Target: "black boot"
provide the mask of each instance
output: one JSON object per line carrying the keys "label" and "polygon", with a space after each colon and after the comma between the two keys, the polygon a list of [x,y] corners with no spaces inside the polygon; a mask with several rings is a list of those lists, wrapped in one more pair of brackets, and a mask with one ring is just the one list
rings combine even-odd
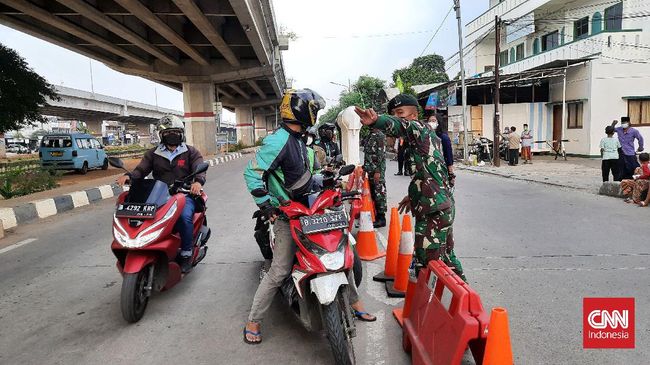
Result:
{"label": "black boot", "polygon": [[393,175],[398,176],[399,176],[403,175],[402,171],[399,171]]}
{"label": "black boot", "polygon": [[181,268],[181,272],[184,274],[188,273],[193,270],[192,261],[192,256],[180,256],[179,260],[179,264]]}
{"label": "black boot", "polygon": [[382,214],[378,214],[376,215],[376,219],[374,224],[374,228],[378,228],[385,227],[386,225],[386,220],[385,215],[383,212]]}

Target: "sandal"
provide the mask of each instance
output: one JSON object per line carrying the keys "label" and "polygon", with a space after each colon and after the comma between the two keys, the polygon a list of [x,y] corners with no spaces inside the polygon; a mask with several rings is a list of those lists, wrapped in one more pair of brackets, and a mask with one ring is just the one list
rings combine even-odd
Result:
{"label": "sandal", "polygon": [[[261,343],[262,342],[261,333],[259,332],[252,331],[245,328],[244,327],[243,334],[243,339],[245,343],[252,345],[256,345]],[[250,340],[246,337],[247,334],[255,336],[259,338],[259,340],[258,341],[254,341]]]}
{"label": "sandal", "polygon": [[[366,322],[372,322],[376,321],[376,317],[366,312],[363,312],[357,311],[355,309],[354,313],[355,317],[359,320]],[[364,316],[368,316],[369,317],[364,317]]]}

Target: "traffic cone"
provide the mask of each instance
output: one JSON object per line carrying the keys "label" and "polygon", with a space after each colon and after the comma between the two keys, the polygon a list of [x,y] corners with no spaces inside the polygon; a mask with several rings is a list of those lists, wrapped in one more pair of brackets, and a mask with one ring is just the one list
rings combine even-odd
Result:
{"label": "traffic cone", "polygon": [[372,222],[375,222],[376,219],[375,214],[374,202],[372,200],[370,189],[370,187],[368,177],[365,177],[363,180],[362,199],[364,199],[370,202],[371,210],[370,209],[371,213]]}
{"label": "traffic cone", "polygon": [[384,271],[372,277],[374,281],[383,282],[393,280],[395,276],[399,247],[400,235],[400,229],[398,208],[391,208],[391,214],[389,226],[388,240],[386,252],[385,268]]}
{"label": "traffic cone", "polygon": [[415,293],[417,281],[417,278],[409,276],[409,279],[407,288],[406,297],[402,308],[396,308],[392,311],[393,315],[396,319],[401,327],[403,326],[404,319],[408,318],[410,314],[412,303],[412,299]]}
{"label": "traffic cone", "polygon": [[483,361],[483,365],[513,365],[513,356],[509,333],[508,318],[507,312],[505,308],[498,307],[492,309],[490,320],[488,327],[488,333]]}
{"label": "traffic cone", "polygon": [[409,215],[405,215],[403,219],[401,236],[396,268],[395,278],[394,282],[386,281],[386,290],[389,297],[404,297],[407,289],[409,278],[409,268],[411,264],[414,246],[414,239],[411,224],[411,220]]}
{"label": "traffic cone", "polygon": [[377,244],[376,236],[371,217],[371,212],[372,208],[369,200],[365,200],[364,199],[360,216],[360,228],[357,237],[357,243],[356,248],[360,259],[367,261],[371,261],[386,255],[385,251],[379,251]]}

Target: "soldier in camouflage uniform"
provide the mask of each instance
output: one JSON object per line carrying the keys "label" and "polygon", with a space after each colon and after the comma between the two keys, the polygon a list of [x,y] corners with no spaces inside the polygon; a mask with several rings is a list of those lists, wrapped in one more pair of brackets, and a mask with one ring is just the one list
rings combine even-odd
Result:
{"label": "soldier in camouflage uniform", "polygon": [[387,209],[386,196],[385,171],[386,167],[385,156],[385,151],[386,135],[379,129],[373,128],[366,139],[364,150],[364,163],[363,168],[368,176],[371,193],[375,206],[375,221],[374,228],[384,227],[386,224],[386,219],[385,214]]}
{"label": "soldier in camouflage uniform", "polygon": [[400,210],[412,211],[416,221],[415,230],[415,259],[417,265],[425,265],[431,260],[441,259],[449,266],[465,281],[462,267],[454,252],[452,228],[455,212],[454,201],[449,184],[449,177],[442,152],[441,141],[429,124],[418,120],[418,104],[416,99],[409,95],[400,94],[391,100],[388,105],[389,115],[378,116],[372,109],[365,110],[357,107],[356,111],[364,125],[369,125],[385,131],[387,135],[405,138],[410,150],[415,169],[411,184],[408,189],[408,195],[400,203]]}

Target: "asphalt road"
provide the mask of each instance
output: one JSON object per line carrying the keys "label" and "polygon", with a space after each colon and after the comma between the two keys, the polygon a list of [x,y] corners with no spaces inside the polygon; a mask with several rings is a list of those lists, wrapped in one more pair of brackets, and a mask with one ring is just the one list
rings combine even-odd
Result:
{"label": "asphalt road", "polygon": [[[208,218],[213,231],[207,259],[178,285],[168,292],[154,295],[143,320],[131,326],[121,319],[119,300],[121,280],[109,249],[112,202],[108,201],[21,228],[0,242],[0,247],[16,243],[23,245],[0,254],[0,364],[186,363],[191,364],[331,364],[331,356],[324,336],[307,332],[277,300],[263,325],[264,342],[257,346],[244,345],[241,332],[256,286],[261,257],[252,236],[254,204],[244,187],[241,173],[247,158],[217,166],[209,172],[207,190],[210,196]],[[650,289],[650,257],[646,229],[650,211],[623,204],[620,200],[546,186],[460,172],[456,194],[458,214],[455,229],[457,249],[471,285],[480,293],[485,307],[505,306],[508,310],[516,364],[646,364],[650,354]],[[384,267],[382,260],[365,264],[366,276],[360,290],[369,310],[379,317],[377,323],[359,323],[355,347],[360,364],[408,364],[410,358],[401,351],[400,330],[391,316],[391,309],[401,301],[386,298],[382,285],[366,280]],[[636,350],[582,350],[582,297],[632,296],[636,298]],[[396,203],[406,189],[408,178],[391,176],[395,165],[390,162],[388,172],[389,202]]]}

